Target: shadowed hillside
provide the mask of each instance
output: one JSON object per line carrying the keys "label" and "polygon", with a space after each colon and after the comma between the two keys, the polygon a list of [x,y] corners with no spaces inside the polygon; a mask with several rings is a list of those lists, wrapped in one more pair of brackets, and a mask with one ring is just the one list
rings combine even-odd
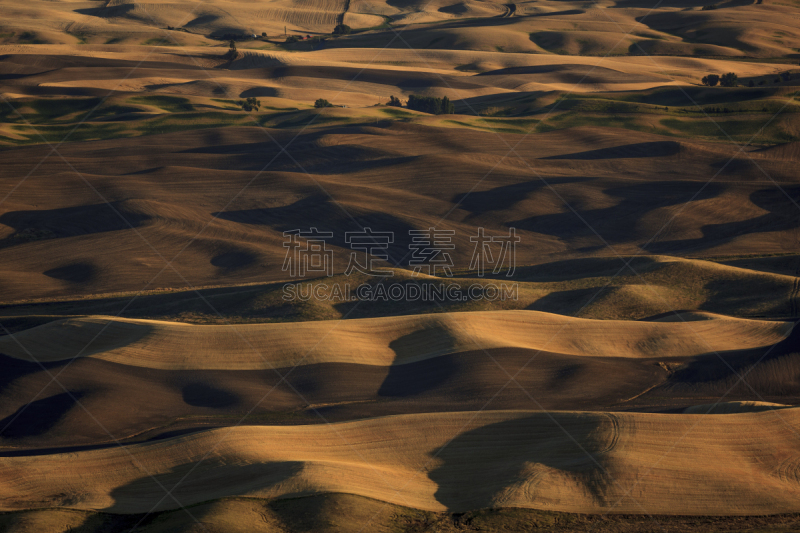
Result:
{"label": "shadowed hillside", "polygon": [[502,2],[479,0],[277,0],[0,2],[0,531],[13,533],[334,532],[434,533],[523,531],[620,533],[654,531],[786,533],[800,525],[800,328],[800,86],[798,4],[771,0],[638,0]]}

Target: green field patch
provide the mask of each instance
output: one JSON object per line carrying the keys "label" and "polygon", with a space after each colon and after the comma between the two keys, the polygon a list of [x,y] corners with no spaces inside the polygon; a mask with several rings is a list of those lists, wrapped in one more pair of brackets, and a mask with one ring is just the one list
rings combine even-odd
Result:
{"label": "green field patch", "polygon": [[574,111],[604,113],[632,113],[662,110],[664,109],[660,108],[639,105],[640,104],[616,100],[596,98],[579,98],[567,97],[559,100],[551,106],[564,111]]}
{"label": "green field patch", "polygon": [[384,30],[389,30],[392,28],[391,24],[392,20],[390,16],[371,13],[366,13],[352,12],[355,14],[376,15],[381,17],[384,19],[382,23],[375,26],[362,28],[352,29],[351,33],[355,34],[367,32],[371,31]]}
{"label": "green field patch", "polygon": [[685,136],[713,138],[723,140],[733,139],[749,141],[752,137],[757,142],[773,141],[784,142],[792,140],[779,130],[774,122],[767,124],[767,119],[749,120],[725,120],[713,116],[713,121],[704,117],[695,119],[682,119],[667,118],[660,121],[662,125]]}
{"label": "green field patch", "polygon": [[352,120],[348,117],[343,117],[324,115],[320,114],[314,115],[304,113],[284,121],[283,121],[275,125],[276,128],[292,128],[314,126],[325,124],[340,123],[348,123]]}
{"label": "green field patch", "polygon": [[502,125],[505,128],[518,128],[526,133],[535,129],[537,125],[541,124],[541,120],[537,119],[511,118],[487,118],[483,117],[477,120],[483,123]]}
{"label": "green field patch", "polygon": [[[635,116],[611,116],[598,114],[574,113],[570,112],[556,116],[546,122],[555,129],[583,126],[597,126],[614,127],[642,131],[653,132],[653,128],[643,124],[637,121]],[[667,130],[662,130],[657,133],[663,133]],[[537,131],[543,131],[540,127]]]}
{"label": "green field patch", "polygon": [[479,73],[488,71],[486,70],[488,69],[480,68],[474,63],[466,64],[455,66],[454,70],[461,72],[477,72]]}
{"label": "green field patch", "polygon": [[163,95],[145,95],[130,98],[128,102],[136,104],[150,105],[172,113],[190,112],[195,110],[189,99],[183,97],[179,97]]}
{"label": "green field patch", "polygon": [[[15,102],[14,108],[7,104],[0,108],[0,120],[7,122],[24,122],[19,117],[15,109],[19,110],[27,122],[34,124],[47,123],[59,121],[80,121],[89,112],[102,102],[101,98],[44,98],[40,99],[26,100]],[[29,108],[32,112],[21,111],[22,108]]]}
{"label": "green field patch", "polygon": [[510,133],[517,134],[526,133],[526,131],[522,129],[505,127],[500,127],[488,125],[484,125],[477,123],[449,119],[442,121],[445,123],[486,131],[497,133]]}
{"label": "green field patch", "polygon": [[[177,115],[165,116],[160,117],[137,124],[137,131],[144,135],[160,134],[191,130],[194,129],[202,129],[235,125],[242,122],[242,116],[221,112],[207,112],[203,113],[186,113]],[[249,121],[242,124],[249,125]]]}
{"label": "green field patch", "polygon": [[212,98],[211,101],[223,104],[225,105],[218,107],[219,108],[227,110],[241,110],[241,107],[237,105],[235,100],[227,99],[220,99]]}
{"label": "green field patch", "polygon": [[179,46],[181,45],[165,37],[155,37],[147,40],[142,43],[142,45],[147,46]]}
{"label": "green field patch", "polygon": [[118,105],[110,105],[97,109],[90,117],[90,119],[105,118],[112,117],[116,115],[125,115],[133,113],[142,113],[142,108],[132,106]]}
{"label": "green field patch", "polygon": [[380,111],[385,114],[398,118],[410,118],[416,116],[415,114],[395,107],[390,107],[388,108],[381,108]]}
{"label": "green field patch", "polygon": [[78,40],[78,44],[88,44],[87,37],[85,34],[79,33],[74,33],[66,32],[70,35]]}
{"label": "green field patch", "polygon": [[292,112],[299,111],[300,109],[296,107],[278,107],[262,105],[259,109],[266,109],[270,110],[288,112]]}
{"label": "green field patch", "polygon": [[12,126],[15,132],[27,137],[27,141],[20,142],[20,144],[74,142],[80,141],[99,140],[131,136],[131,134],[124,125],[111,123],[105,124],[82,123],[75,125],[70,124],[62,125],[47,125],[34,127],[24,126]]}
{"label": "green field patch", "polygon": [[480,120],[485,122],[496,123],[512,124],[522,126],[533,125],[542,122],[538,119],[527,118],[505,117],[481,117]]}

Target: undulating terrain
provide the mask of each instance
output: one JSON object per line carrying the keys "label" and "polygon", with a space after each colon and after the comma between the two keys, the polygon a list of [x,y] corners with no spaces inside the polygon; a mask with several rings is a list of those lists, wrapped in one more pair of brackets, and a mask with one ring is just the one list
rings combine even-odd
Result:
{"label": "undulating terrain", "polygon": [[[479,0],[180,0],[149,4],[124,0],[0,0],[0,531],[17,533],[316,532],[597,531],[796,531],[800,526],[800,206],[800,4],[799,0],[538,0],[512,4]],[[321,245],[329,264],[294,272],[292,235],[299,230],[299,245]],[[351,236],[367,229],[393,236],[359,260]],[[415,96],[446,99],[437,115],[408,107]],[[418,235],[433,228],[450,233],[420,253]],[[476,262],[483,235],[493,239],[488,269]],[[440,298],[409,297],[421,289]],[[495,245],[515,236],[513,249]]]}

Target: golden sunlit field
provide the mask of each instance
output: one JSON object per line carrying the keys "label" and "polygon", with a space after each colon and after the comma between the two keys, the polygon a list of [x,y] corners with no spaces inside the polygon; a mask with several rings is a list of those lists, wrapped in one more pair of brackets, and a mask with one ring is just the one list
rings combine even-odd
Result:
{"label": "golden sunlit field", "polygon": [[181,0],[150,4],[124,0],[0,0],[0,533],[204,532],[335,533],[572,532],[788,532],[800,529],[800,215],[800,4],[799,0],[534,0],[515,4],[480,0]]}

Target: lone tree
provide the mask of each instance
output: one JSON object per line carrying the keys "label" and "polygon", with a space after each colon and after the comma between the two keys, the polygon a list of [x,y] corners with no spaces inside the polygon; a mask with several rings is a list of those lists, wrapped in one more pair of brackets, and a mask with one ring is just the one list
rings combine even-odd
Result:
{"label": "lone tree", "polygon": [[228,42],[228,50],[225,54],[225,58],[231,61],[239,57],[239,53],[236,49],[236,42],[232,38],[229,44]]}
{"label": "lone tree", "polygon": [[389,106],[398,107],[402,107],[402,102],[396,97],[392,95],[390,98],[389,102],[386,104]]}
{"label": "lone tree", "polygon": [[737,87],[738,77],[735,73],[730,72],[725,74],[720,77],[720,85],[724,87]]}
{"label": "lone tree", "polygon": [[317,108],[322,108],[333,107],[333,106],[330,102],[325,99],[319,99],[315,100],[314,107]]}
{"label": "lone tree", "polygon": [[704,77],[701,80],[703,84],[704,85],[712,87],[716,86],[719,82],[720,80],[720,76],[715,74],[710,74]]}
{"label": "lone tree", "polygon": [[414,95],[410,95],[408,101],[407,108],[432,114],[454,114],[454,105],[446,96],[442,98],[430,97]]}
{"label": "lone tree", "polygon": [[234,60],[238,57],[238,53],[236,45],[235,40],[231,39],[229,43],[229,49],[228,51],[225,55],[226,58],[230,60]]}
{"label": "lone tree", "polygon": [[352,30],[350,26],[343,24],[339,24],[333,29],[333,34],[338,35],[345,35],[350,34]]}

